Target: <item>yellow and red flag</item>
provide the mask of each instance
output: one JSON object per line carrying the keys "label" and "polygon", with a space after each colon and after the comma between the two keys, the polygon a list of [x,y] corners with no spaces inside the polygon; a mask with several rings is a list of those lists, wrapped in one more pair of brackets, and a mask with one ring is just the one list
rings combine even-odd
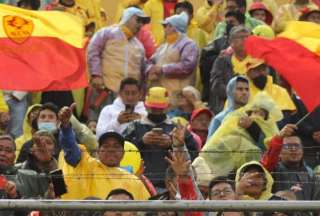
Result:
{"label": "yellow and red flag", "polygon": [[81,21],[76,17],[67,13],[55,11],[37,11],[27,10],[2,4],[0,4],[0,18],[2,23],[0,29],[0,89],[13,90],[39,91],[48,90],[68,90],[87,87],[86,59],[84,43],[84,30]]}
{"label": "yellow and red flag", "polygon": [[245,43],[246,50],[248,54],[256,58],[263,59],[267,64],[271,66],[289,82],[293,88],[301,98],[310,112],[320,104],[320,25],[309,22],[292,21],[288,25],[284,32],[272,40],[265,39],[254,36],[250,36]]}

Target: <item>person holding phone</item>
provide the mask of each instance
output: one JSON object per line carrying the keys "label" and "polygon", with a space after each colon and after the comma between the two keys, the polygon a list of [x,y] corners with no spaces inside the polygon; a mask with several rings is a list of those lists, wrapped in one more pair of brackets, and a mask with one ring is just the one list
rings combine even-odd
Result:
{"label": "person holding phone", "polygon": [[96,131],[97,139],[105,132],[111,130],[121,133],[125,130],[129,123],[142,117],[148,115],[145,108],[143,102],[139,101],[141,97],[141,85],[137,79],[131,78],[126,78],[121,81],[119,95],[117,99],[110,105],[104,107],[99,116]]}
{"label": "person holding phone", "polygon": [[[159,193],[163,192],[165,189],[164,178],[165,180],[165,172],[168,167],[168,163],[164,160],[165,156],[168,156],[168,150],[171,149],[173,144],[171,136],[171,132],[177,126],[167,115],[167,109],[169,106],[169,95],[167,89],[160,87],[153,87],[150,88],[146,97],[145,104],[148,114],[141,119],[130,123],[124,132],[125,139],[135,144],[139,150],[141,152],[145,167],[145,171],[146,177],[148,177],[156,188]],[[192,160],[197,154],[197,145],[191,134],[187,132],[184,138],[187,147],[190,152]]]}

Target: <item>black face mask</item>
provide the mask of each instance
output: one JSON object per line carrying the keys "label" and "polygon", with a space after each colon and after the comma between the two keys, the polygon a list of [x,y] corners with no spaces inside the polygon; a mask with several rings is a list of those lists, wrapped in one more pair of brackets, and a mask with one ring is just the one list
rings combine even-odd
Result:
{"label": "black face mask", "polygon": [[263,75],[262,75],[260,76],[259,76],[255,78],[252,80],[255,86],[260,89],[263,90],[265,88],[267,81],[267,76]]}
{"label": "black face mask", "polygon": [[211,6],[213,5],[213,1],[211,0],[207,0],[207,1],[210,7]]}
{"label": "black face mask", "polygon": [[156,114],[148,113],[148,119],[157,124],[163,122],[166,118],[166,114]]}

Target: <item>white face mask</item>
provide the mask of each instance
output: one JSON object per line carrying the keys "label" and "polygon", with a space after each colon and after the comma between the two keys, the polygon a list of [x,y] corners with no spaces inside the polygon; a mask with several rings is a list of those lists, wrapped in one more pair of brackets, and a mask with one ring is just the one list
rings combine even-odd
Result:
{"label": "white face mask", "polygon": [[39,122],[38,125],[38,129],[40,130],[47,131],[51,133],[55,133],[57,131],[57,127],[56,123],[52,122]]}

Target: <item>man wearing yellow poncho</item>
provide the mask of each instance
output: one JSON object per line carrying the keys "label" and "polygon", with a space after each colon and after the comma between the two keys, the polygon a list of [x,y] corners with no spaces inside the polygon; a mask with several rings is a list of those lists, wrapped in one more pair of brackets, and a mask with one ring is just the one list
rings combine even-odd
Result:
{"label": "man wearing yellow poncho", "polygon": [[267,140],[279,132],[276,122],[282,119],[282,113],[270,96],[263,92],[257,94],[251,103],[229,114],[224,120],[219,128],[207,142],[200,153],[193,163],[199,177],[204,173],[203,178],[213,177],[227,175],[231,172],[239,168],[243,164],[252,160],[259,160],[262,152],[267,149]]}

